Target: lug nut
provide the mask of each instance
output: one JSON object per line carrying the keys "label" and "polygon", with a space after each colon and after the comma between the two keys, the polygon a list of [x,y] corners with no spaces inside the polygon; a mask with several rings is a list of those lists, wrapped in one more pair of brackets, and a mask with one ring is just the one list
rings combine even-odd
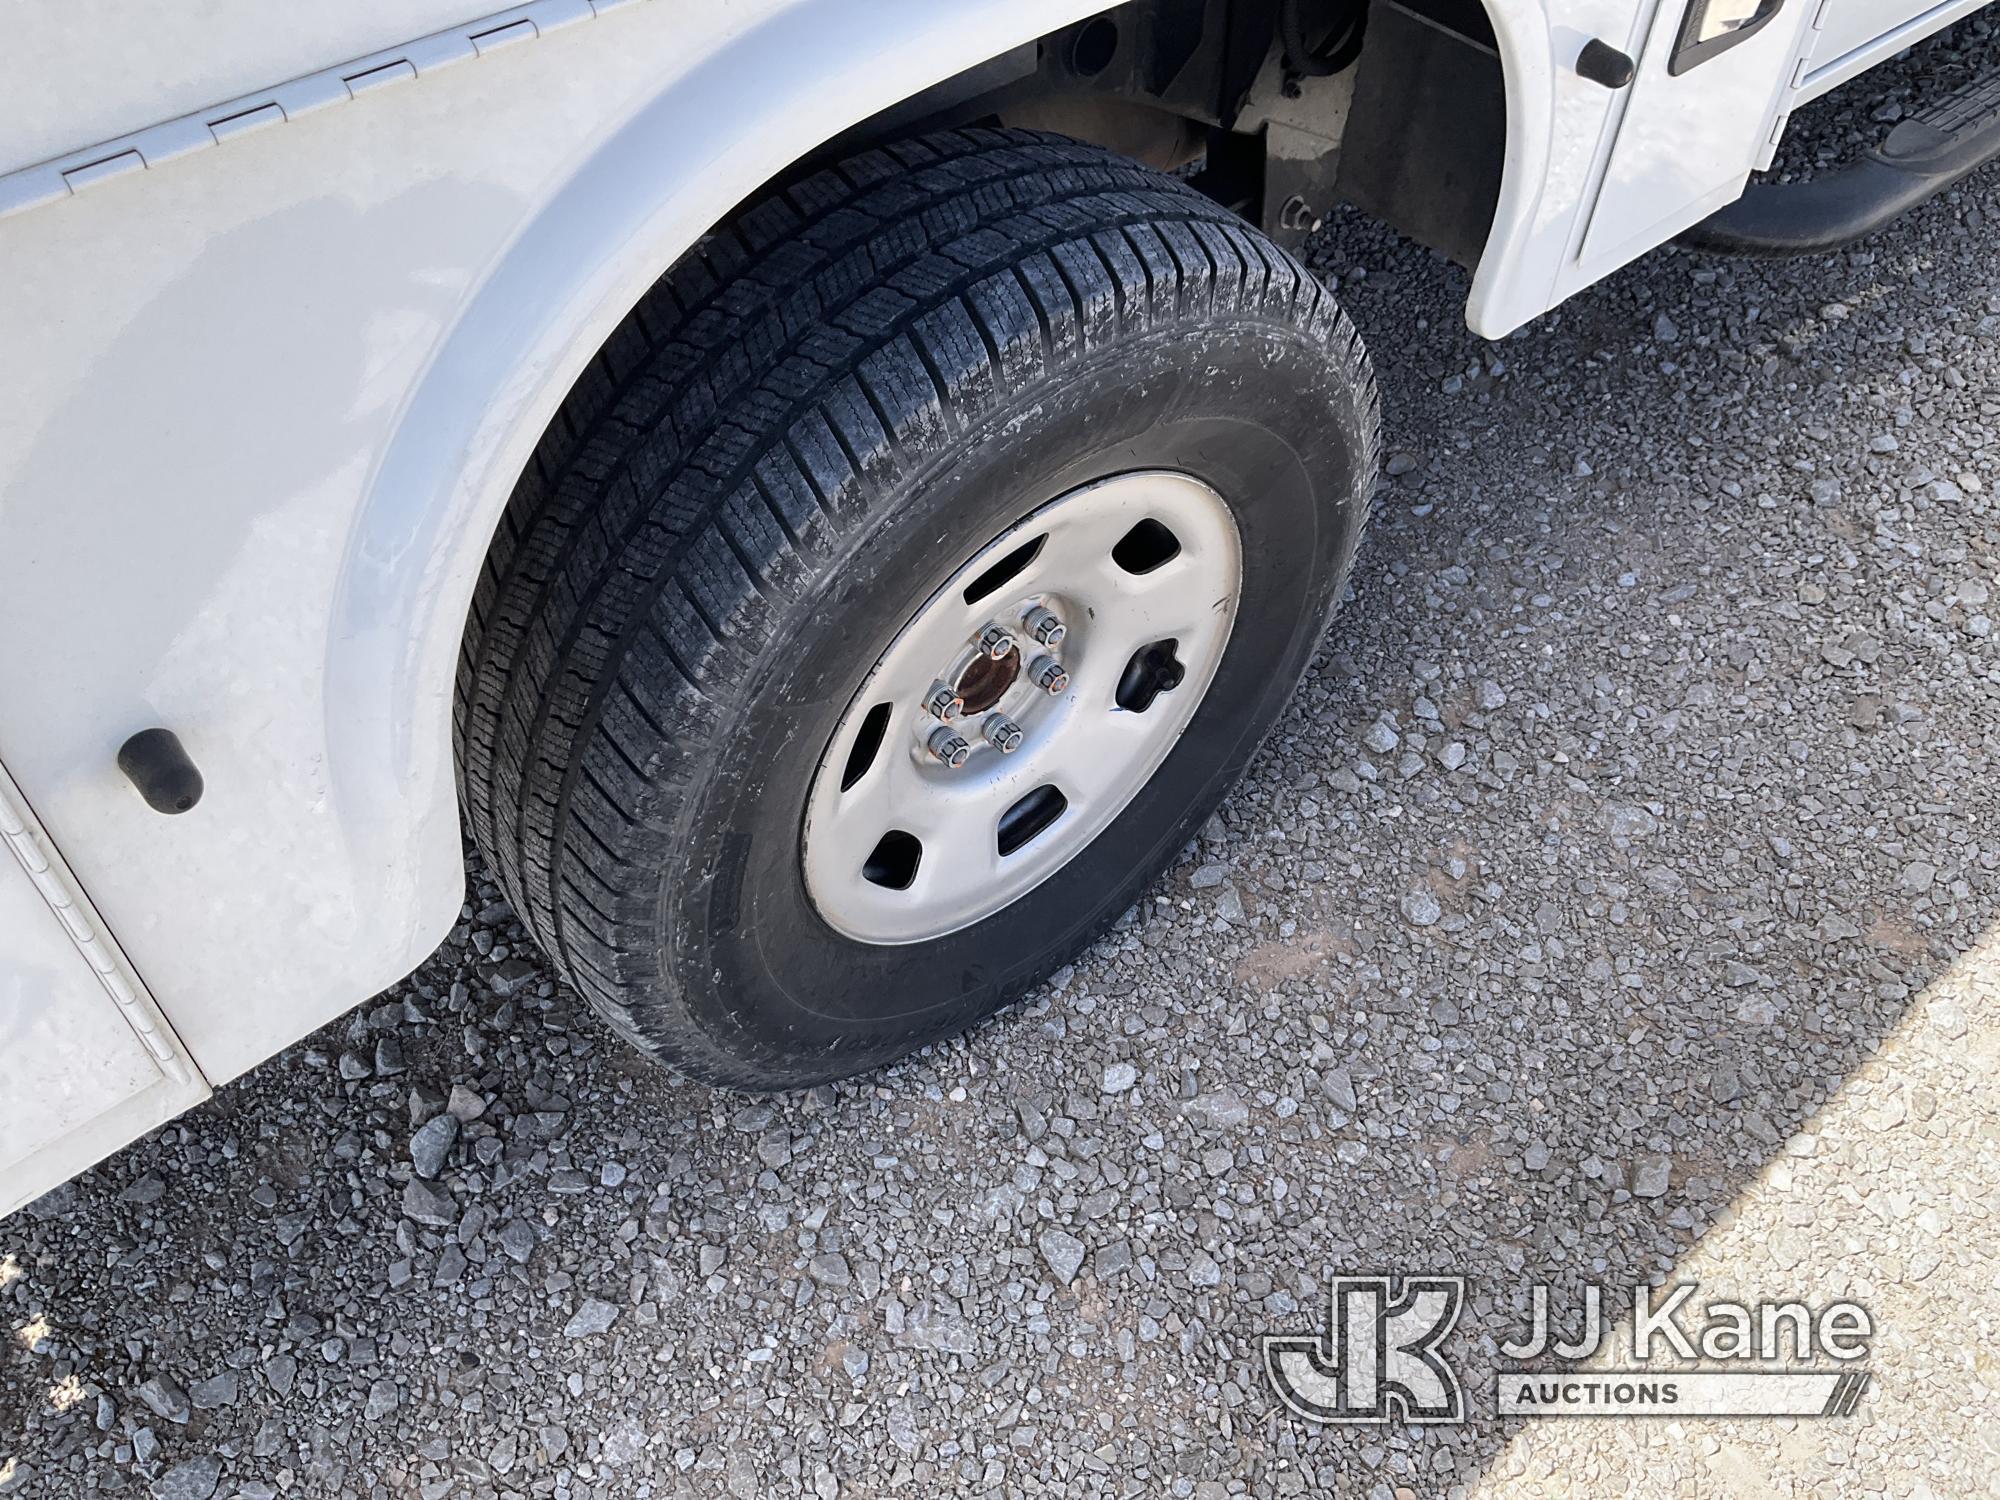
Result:
{"label": "lug nut", "polygon": [[927,741],[927,747],[932,755],[952,769],[963,768],[970,754],[972,746],[962,735],[946,727],[941,726],[932,731]]}
{"label": "lug nut", "polygon": [[1066,636],[1066,627],[1059,617],[1045,607],[1037,606],[1029,612],[1024,621],[1025,627],[1034,640],[1040,645],[1052,647],[1059,644]]}
{"label": "lug nut", "polygon": [[1003,714],[994,713],[988,716],[982,727],[982,733],[987,742],[1005,754],[1011,754],[1019,748],[1024,738],[1024,732],[1020,726]]}
{"label": "lug nut", "polygon": [[978,639],[978,647],[987,656],[996,660],[1003,658],[1011,651],[1015,649],[1015,641],[1011,634],[997,625],[991,625],[984,630]]}
{"label": "lug nut", "polygon": [[1058,661],[1046,654],[1035,658],[1028,669],[1031,683],[1053,696],[1065,692],[1069,684],[1069,675]]}
{"label": "lug nut", "polygon": [[924,702],[924,709],[938,719],[949,719],[963,710],[963,697],[950,685],[942,681],[938,681],[933,684]]}

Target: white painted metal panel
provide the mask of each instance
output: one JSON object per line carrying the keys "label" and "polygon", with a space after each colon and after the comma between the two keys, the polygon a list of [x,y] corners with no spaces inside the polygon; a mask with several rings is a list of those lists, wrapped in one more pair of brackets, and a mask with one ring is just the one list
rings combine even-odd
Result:
{"label": "white painted metal panel", "polygon": [[1576,59],[1586,41],[1600,37],[1614,44],[1634,31],[1634,0],[1545,0],[1545,4],[1497,0],[1488,6],[1503,69],[1508,128],[1501,190],[1489,235],[1475,274],[1467,308],[1468,326],[1485,337],[1500,339],[1559,301],[1556,284],[1569,257],[1573,226],[1591,183],[1615,96],[1575,74]]}
{"label": "white painted metal panel", "polygon": [[155,1060],[121,1017],[24,871],[10,860],[0,864],[0,1174],[48,1148],[109,1109],[159,1083],[163,1077]]}
{"label": "white painted metal panel", "polygon": [[1815,0],[1790,0],[1761,30],[1676,77],[1668,72],[1686,10],[1686,0],[1665,0],[1656,9],[1635,54],[1639,66],[1613,128],[1615,132],[1577,259],[1563,290],[1592,281],[1681,231],[1737,196],[1764,155],[1790,105],[1796,64],[1815,12]]}
{"label": "white painted metal panel", "polygon": [[28,1201],[207,1095],[206,1086],[34,820],[5,771],[0,769],[0,1216]]}
{"label": "white painted metal panel", "polygon": [[495,0],[342,0],[335,4],[298,4],[275,0],[203,0],[199,3],[136,4],[129,0],[63,0],[55,6],[15,8],[6,22],[5,86],[0,88],[0,172],[13,170],[207,105],[499,9]]}
{"label": "white painted metal panel", "polygon": [[[511,485],[563,394],[652,280],[741,197],[820,140],[895,100],[1099,7],[1091,0],[958,0],[909,9],[832,0],[655,0],[568,28],[13,215],[0,242],[0,641],[0,733],[9,763],[211,1080],[228,1079],[415,968],[456,919],[464,874],[451,764],[450,705],[457,647],[474,579]],[[202,805],[175,819],[151,813],[114,768],[121,740],[154,723],[176,731],[207,780]]]}
{"label": "white painted metal panel", "polygon": [[1810,60],[1810,70],[1801,85],[1799,103],[1824,93],[1983,6],[1990,0],[1860,0],[1826,0],[1820,19],[1822,29]]}
{"label": "white painted metal panel", "polygon": [[[1936,0],[1826,0],[1822,23],[1823,36],[1815,62],[1846,56],[1928,17],[1947,19],[1950,12],[1967,9],[1963,4],[1941,3]],[[1921,27],[1910,28],[1921,35]]]}

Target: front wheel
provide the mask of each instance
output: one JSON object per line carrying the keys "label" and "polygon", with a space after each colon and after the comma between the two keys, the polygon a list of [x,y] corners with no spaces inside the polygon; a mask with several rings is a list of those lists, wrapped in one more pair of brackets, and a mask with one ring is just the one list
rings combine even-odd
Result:
{"label": "front wheel", "polygon": [[885,147],[775,191],[710,238],[662,281],[555,424],[515,497],[476,601],[461,668],[459,738],[464,800],[476,838],[538,942],[632,1042],[701,1078],[756,1089],[811,1083],[872,1067],[995,1010],[1067,959],[1130,905],[1221,800],[1285,704],[1331,616],[1358,540],[1374,471],[1376,396],[1359,340],[1322,287],[1288,255],[1183,185],[1089,146],[1022,132],[963,131]]}

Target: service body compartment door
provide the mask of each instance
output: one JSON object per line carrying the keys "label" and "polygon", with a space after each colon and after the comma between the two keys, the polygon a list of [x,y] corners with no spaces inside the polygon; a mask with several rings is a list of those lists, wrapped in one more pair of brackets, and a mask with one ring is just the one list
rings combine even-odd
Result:
{"label": "service body compartment door", "polygon": [[1757,0],[1709,0],[1719,14],[1730,5],[1753,22],[1733,44],[1683,47],[1692,0],[1660,0],[1650,9],[1639,7],[1639,29],[1629,45],[1638,67],[1631,83],[1617,95],[1596,194],[1559,294],[1567,296],[1738,198],[1752,170],[1765,161],[1791,105],[1805,41],[1822,0],[1775,0],[1759,20]]}
{"label": "service body compartment door", "polygon": [[43,835],[4,770],[0,768],[0,1216],[30,1201],[206,1096],[208,1089]]}

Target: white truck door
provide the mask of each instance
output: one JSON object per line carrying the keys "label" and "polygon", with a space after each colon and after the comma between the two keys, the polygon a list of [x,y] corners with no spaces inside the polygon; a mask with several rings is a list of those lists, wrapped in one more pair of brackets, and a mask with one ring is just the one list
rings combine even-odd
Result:
{"label": "white truck door", "polygon": [[28,1202],[127,1142],[207,1096],[208,1088],[51,847],[4,769],[0,769],[0,985],[0,1216]]}
{"label": "white truck door", "polygon": [[1653,8],[1641,7],[1634,56],[1637,72],[1614,105],[1598,188],[1557,295],[1567,296],[1738,198],[1751,172],[1767,162],[1791,106],[1808,36],[1821,16],[1823,0],[1661,0]]}

